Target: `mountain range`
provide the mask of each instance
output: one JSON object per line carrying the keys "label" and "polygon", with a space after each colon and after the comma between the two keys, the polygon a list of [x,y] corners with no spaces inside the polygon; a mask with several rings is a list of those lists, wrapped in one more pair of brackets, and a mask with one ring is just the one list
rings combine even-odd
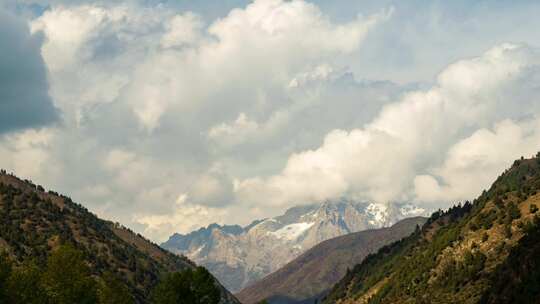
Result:
{"label": "mountain range", "polygon": [[290,208],[281,216],[256,221],[245,227],[234,225],[221,225],[213,224],[187,234],[174,234],[161,246],[169,251],[186,256],[205,267],[221,281],[227,289],[237,292],[280,268],[309,249],[323,241],[350,233],[389,226],[406,217],[422,215],[427,211],[410,204],[381,204],[340,200]]}
{"label": "mountain range", "polygon": [[365,258],[368,254],[376,252],[379,248],[408,236],[425,223],[428,218],[420,217],[415,217],[402,220],[390,227],[369,230],[348,234],[321,242],[278,270],[244,289],[236,295],[243,304],[253,304],[265,300],[269,303],[274,304],[313,303],[314,299],[320,298],[351,269]]}
{"label": "mountain range", "polygon": [[[348,201],[326,202],[322,204],[294,207],[277,217],[256,221],[246,227],[211,225],[186,235],[174,235],[164,246],[206,262],[219,278],[242,278],[241,285],[251,283],[237,295],[247,304],[266,300],[272,303],[325,303],[329,304],[378,303],[468,303],[472,304],[511,303],[538,303],[540,295],[540,153],[530,159],[519,159],[474,201],[461,202],[446,211],[436,211],[428,219],[417,217],[400,220],[405,217],[426,212],[409,204],[378,204]],[[150,291],[165,274],[196,269],[196,265],[187,257],[169,252],[119,224],[101,219],[67,197],[2,171],[0,178],[0,266],[7,257],[17,269],[27,269],[28,263],[58,265],[50,262],[51,252],[70,245],[80,253],[94,278],[112,275],[131,293],[136,303],[149,303]],[[210,286],[219,287],[214,293],[221,304],[239,304],[239,300],[208,274]],[[55,281],[45,275],[45,285]],[[16,272],[25,276],[30,273]]]}

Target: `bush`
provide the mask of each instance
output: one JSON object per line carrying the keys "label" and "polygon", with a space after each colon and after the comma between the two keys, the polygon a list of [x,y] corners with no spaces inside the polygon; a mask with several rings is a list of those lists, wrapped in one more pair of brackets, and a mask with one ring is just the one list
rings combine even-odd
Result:
{"label": "bush", "polygon": [[521,217],[521,213],[518,207],[514,203],[510,203],[509,206],[508,210],[508,214],[512,220],[517,219]]}
{"label": "bush", "polygon": [[42,283],[45,290],[53,303],[64,304],[78,303],[83,304],[97,303],[97,288],[95,280],[90,275],[90,269],[85,263],[81,252],[69,246],[61,246],[49,256],[45,273],[43,274]]}
{"label": "bush", "polygon": [[504,234],[506,238],[511,238],[512,234],[511,225],[509,224],[505,224],[504,229]]}
{"label": "bush", "polygon": [[42,271],[39,268],[34,262],[27,262],[12,272],[6,284],[8,291],[7,293],[8,303],[17,304],[41,304],[48,298],[40,284]]}
{"label": "bush", "polygon": [[182,272],[171,273],[164,278],[155,288],[152,293],[152,303],[157,304],[174,304],[178,303],[187,304],[217,304],[220,299],[220,291],[216,286],[214,279],[206,269],[202,267],[198,267],[194,270],[189,269]]}
{"label": "bush", "polygon": [[129,292],[126,286],[122,283],[111,273],[107,272],[102,277],[102,279],[99,285],[98,293],[99,303],[102,304],[130,304],[134,303],[133,297]]}
{"label": "bush", "polygon": [[6,293],[7,291],[6,284],[11,273],[12,267],[11,262],[10,262],[6,253],[0,253],[0,303],[4,303],[7,302],[6,299]]}

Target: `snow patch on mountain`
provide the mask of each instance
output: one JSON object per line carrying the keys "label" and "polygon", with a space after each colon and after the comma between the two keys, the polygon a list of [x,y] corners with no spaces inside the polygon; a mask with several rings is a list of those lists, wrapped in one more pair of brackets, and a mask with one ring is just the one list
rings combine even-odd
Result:
{"label": "snow patch on mountain", "polygon": [[375,229],[391,225],[406,217],[425,215],[427,211],[412,204],[397,203],[393,204],[363,202],[343,201],[329,201],[319,204],[297,206],[289,209],[282,215],[272,218],[255,221],[244,228],[237,225],[221,226],[216,223],[185,235],[175,234],[166,242],[161,245],[165,248],[175,253],[191,257],[194,262],[207,268],[230,290],[235,292],[278,269],[315,245],[325,240],[346,234],[369,229]]}
{"label": "snow patch on mountain", "polygon": [[388,207],[383,204],[375,204],[373,203],[368,205],[365,212],[373,218],[368,222],[372,225],[376,225],[379,224],[383,226],[386,219],[387,213],[387,208]]}
{"label": "snow patch on mountain", "polygon": [[304,223],[298,223],[287,225],[280,229],[276,231],[270,232],[267,233],[271,235],[272,235],[279,239],[289,240],[290,241],[295,240],[315,224],[314,222],[307,223],[303,222]]}

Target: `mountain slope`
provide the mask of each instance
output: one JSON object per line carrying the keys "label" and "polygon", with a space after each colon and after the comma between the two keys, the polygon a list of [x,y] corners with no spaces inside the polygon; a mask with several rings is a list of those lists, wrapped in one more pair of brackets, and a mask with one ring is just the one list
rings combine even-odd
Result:
{"label": "mountain slope", "polygon": [[176,253],[186,255],[197,263],[206,267],[231,291],[238,291],[276,270],[315,245],[325,240],[354,232],[384,227],[392,224],[405,217],[423,214],[424,210],[405,204],[384,204],[364,203],[348,201],[337,201],[290,208],[283,215],[273,218],[257,221],[246,227],[234,226],[221,226],[214,224],[185,235],[175,234],[160,246]]}
{"label": "mountain slope", "polygon": [[[13,260],[20,262],[26,259],[34,259],[43,264],[48,254],[62,244],[70,244],[84,253],[85,261],[90,265],[94,276],[110,272],[123,281],[139,303],[145,303],[152,288],[157,282],[161,275],[167,272],[192,269],[196,266],[186,258],[168,252],[137,234],[117,224],[99,219],[82,206],[72,202],[70,198],[46,191],[41,187],[7,174],[3,169],[0,173],[0,251],[6,251]],[[222,287],[222,303],[238,303],[235,298]]]}
{"label": "mountain slope", "polygon": [[537,303],[540,295],[540,264],[538,260],[538,207],[540,203],[540,158],[518,160],[496,180],[493,185],[471,204],[467,203],[452,208],[446,212],[435,212],[422,229],[409,237],[383,248],[373,255],[369,256],[335,285],[324,303]]}
{"label": "mountain slope", "polygon": [[420,217],[415,217],[402,220],[391,227],[364,231],[349,234],[327,240],[315,246],[280,269],[241,291],[237,296],[242,303],[247,304],[256,303],[265,299],[272,303],[297,303],[315,298],[330,288],[344,276],[348,269],[361,262],[364,257],[370,253],[376,252],[380,247],[389,244],[413,233],[418,226],[422,226],[427,219]]}

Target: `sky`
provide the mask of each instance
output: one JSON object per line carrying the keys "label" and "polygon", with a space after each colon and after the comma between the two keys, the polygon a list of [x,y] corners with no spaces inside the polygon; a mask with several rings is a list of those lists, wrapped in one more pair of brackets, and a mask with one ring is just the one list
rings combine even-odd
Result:
{"label": "sky", "polygon": [[185,233],[211,223],[248,225],[253,220],[278,215],[291,206],[343,199],[383,203],[410,202],[428,209],[445,208],[460,200],[473,199],[518,157],[535,155],[540,148],[540,34],[540,4],[536,1],[421,1],[223,0],[137,0],[115,1],[85,0],[5,0],[0,3],[0,167],[69,196],[103,218],[119,222],[159,243],[175,232]]}

